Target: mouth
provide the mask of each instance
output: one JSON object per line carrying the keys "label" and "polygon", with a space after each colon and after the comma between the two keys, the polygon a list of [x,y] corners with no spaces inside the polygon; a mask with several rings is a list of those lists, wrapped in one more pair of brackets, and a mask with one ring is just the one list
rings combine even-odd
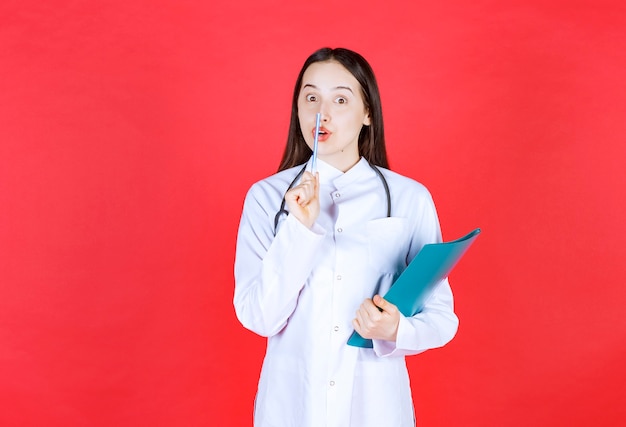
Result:
{"label": "mouth", "polygon": [[[326,129],[322,127],[319,128],[318,138],[318,142],[322,142],[325,141],[331,136],[332,132],[331,132]],[[313,137],[315,138],[315,129],[313,129],[312,132]]]}

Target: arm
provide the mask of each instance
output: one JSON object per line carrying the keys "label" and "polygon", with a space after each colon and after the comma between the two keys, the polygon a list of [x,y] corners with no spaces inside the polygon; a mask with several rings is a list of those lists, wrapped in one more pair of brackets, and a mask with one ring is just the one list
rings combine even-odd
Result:
{"label": "arm", "polygon": [[273,225],[268,218],[273,219],[273,213],[267,213],[266,195],[259,186],[254,186],[246,197],[238,234],[235,262],[235,285],[234,304],[237,317],[244,326],[262,336],[271,336],[283,329],[296,307],[299,294],[306,282],[316,262],[316,255],[324,237],[324,230],[314,223],[310,229],[293,215],[288,215],[274,238],[273,233]]}
{"label": "arm", "polygon": [[[366,300],[360,307],[355,320],[355,328],[363,337],[373,339],[374,349],[377,355],[382,357],[393,356],[404,356],[417,354],[426,350],[443,346],[453,338],[458,328],[458,319],[454,312],[453,305],[453,297],[447,278],[439,284],[421,312],[411,317],[405,317],[398,311],[396,307],[379,296],[375,296],[373,300]],[[406,263],[410,262],[426,243],[441,242],[441,235],[437,215],[432,199],[428,193],[424,192],[421,197],[412,197],[413,200],[419,200],[418,209],[410,209],[415,215],[412,219],[412,225],[411,243]]]}
{"label": "arm", "polygon": [[[453,296],[447,279],[444,279],[438,286],[432,297],[428,301],[421,312],[411,317],[405,317],[400,312],[395,341],[374,339],[374,350],[378,356],[384,357],[389,356],[405,356],[417,354],[430,349],[441,347],[448,343],[455,336],[458,326],[458,319],[453,310]],[[386,303],[395,309],[392,303]]]}

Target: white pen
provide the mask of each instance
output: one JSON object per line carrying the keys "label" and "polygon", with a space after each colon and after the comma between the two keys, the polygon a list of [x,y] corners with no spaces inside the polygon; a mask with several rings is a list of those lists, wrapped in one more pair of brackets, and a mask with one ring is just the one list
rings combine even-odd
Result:
{"label": "white pen", "polygon": [[314,136],[314,141],[313,154],[311,170],[314,175],[317,171],[317,161],[318,141],[319,131],[320,127],[321,113],[317,113],[316,116],[316,124]]}

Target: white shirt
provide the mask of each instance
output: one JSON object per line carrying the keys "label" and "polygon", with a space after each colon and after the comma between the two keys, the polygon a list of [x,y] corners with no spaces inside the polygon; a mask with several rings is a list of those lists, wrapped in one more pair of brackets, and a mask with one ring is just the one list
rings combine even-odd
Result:
{"label": "white shirt", "polygon": [[383,295],[424,244],[441,241],[440,227],[432,199],[426,188],[417,182],[379,167],[388,182],[391,196],[391,217],[386,218],[387,202],[382,181],[363,158],[345,174],[319,159],[321,213],[311,230],[302,224],[292,215],[283,215],[274,237],[274,219],[286,190],[302,166],[282,171],[253,185],[246,196],[238,236],[235,265],[235,285],[234,304],[238,318],[245,327],[268,339],[255,405],[254,425],[258,427],[405,427],[414,425],[411,391],[404,357],[446,344],[456,333],[458,320],[453,311],[453,298],[447,279],[442,281],[422,312],[410,318],[401,317],[396,342],[374,340],[374,349],[354,347],[345,344],[353,330],[351,323],[360,304],[377,293]]}

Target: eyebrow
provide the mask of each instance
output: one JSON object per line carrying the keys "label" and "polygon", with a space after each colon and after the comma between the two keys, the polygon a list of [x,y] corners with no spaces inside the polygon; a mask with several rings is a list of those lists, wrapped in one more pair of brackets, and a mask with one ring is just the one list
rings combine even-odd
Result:
{"label": "eyebrow", "polygon": [[[353,93],[352,89],[348,86],[344,86],[340,85],[341,86],[337,86],[332,90],[343,89],[350,91],[352,93]],[[319,89],[318,87],[312,84],[306,84],[304,85],[303,85],[302,89],[304,89],[308,87],[315,89]]]}

